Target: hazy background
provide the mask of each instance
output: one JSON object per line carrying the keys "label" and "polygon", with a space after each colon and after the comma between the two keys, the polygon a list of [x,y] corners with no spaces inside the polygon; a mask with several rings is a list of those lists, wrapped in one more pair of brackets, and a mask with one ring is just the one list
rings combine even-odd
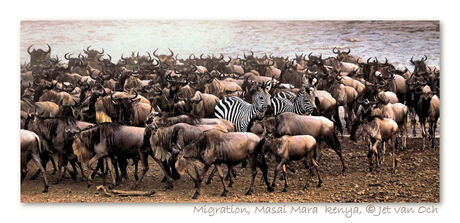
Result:
{"label": "hazy background", "polygon": [[52,46],[52,55],[58,55],[62,60],[64,54],[68,52],[77,54],[89,45],[98,50],[102,48],[116,60],[123,54],[129,56],[131,51],[139,51],[141,55],[147,51],[151,52],[157,48],[159,53],[169,54],[168,47],[181,57],[186,57],[193,52],[197,56],[202,53],[207,54],[217,54],[221,53],[232,56],[248,54],[251,49],[258,55],[269,54],[293,57],[297,53],[304,53],[323,54],[323,58],[334,55],[331,50],[334,46],[341,47],[350,47],[353,55],[364,57],[376,56],[382,61],[386,56],[393,64],[411,67],[409,61],[412,56],[419,58],[425,54],[428,56],[427,64],[440,65],[440,34],[438,21],[217,21],[172,20],[168,21],[130,20],[115,20],[111,21],[21,21],[21,62],[28,61],[27,47],[32,44],[36,47],[46,48],[46,42]]}

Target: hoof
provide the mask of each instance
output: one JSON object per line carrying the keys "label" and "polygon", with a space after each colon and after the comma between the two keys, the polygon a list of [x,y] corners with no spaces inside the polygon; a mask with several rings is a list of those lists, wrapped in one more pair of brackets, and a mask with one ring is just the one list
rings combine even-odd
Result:
{"label": "hoof", "polygon": [[228,187],[232,187],[232,184],[234,183],[230,183],[229,185],[228,183]]}
{"label": "hoof", "polygon": [[205,182],[208,186],[211,182],[211,180],[209,180]]}
{"label": "hoof", "polygon": [[47,193],[48,191],[48,187],[45,187],[42,192],[43,193]]}
{"label": "hoof", "polygon": [[198,192],[194,192],[196,193],[192,196],[192,199],[197,199],[199,197],[199,193]]}
{"label": "hoof", "polygon": [[273,192],[274,190],[274,188],[272,187],[268,187],[267,190],[269,192]]}
{"label": "hoof", "polygon": [[89,184],[88,183],[87,188],[90,188],[91,186],[91,184]]}
{"label": "hoof", "polygon": [[286,186],[285,188],[283,188],[282,192],[287,192]]}
{"label": "hoof", "polygon": [[165,177],[160,181],[163,183],[167,181],[167,178]]}
{"label": "hoof", "polygon": [[323,182],[319,182],[316,187],[319,188],[321,187],[322,183]]}
{"label": "hoof", "polygon": [[51,175],[55,175],[56,173],[56,171],[53,171],[51,174]]}
{"label": "hoof", "polygon": [[247,195],[252,195],[252,190],[251,189],[249,190],[244,194]]}
{"label": "hoof", "polygon": [[227,191],[225,191],[219,196],[224,197],[228,196],[227,195]]}

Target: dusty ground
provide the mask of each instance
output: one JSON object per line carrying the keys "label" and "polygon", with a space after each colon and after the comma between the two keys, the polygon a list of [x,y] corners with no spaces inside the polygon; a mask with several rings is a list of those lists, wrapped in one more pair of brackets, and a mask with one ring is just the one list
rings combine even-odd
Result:
{"label": "dusty ground", "polygon": [[[387,154],[383,168],[372,173],[368,173],[368,165],[367,152],[364,146],[355,144],[346,137],[341,140],[345,161],[348,167],[347,172],[342,175],[340,162],[337,155],[331,149],[322,149],[322,156],[319,162],[323,185],[319,188],[315,187],[317,180],[315,175],[308,191],[302,189],[309,175],[301,162],[297,162],[293,165],[298,171],[294,173],[288,171],[289,187],[287,192],[281,192],[283,185],[283,181],[278,181],[275,192],[270,193],[266,192],[266,187],[260,183],[261,171],[257,176],[253,196],[244,196],[250,182],[250,169],[237,169],[239,175],[236,180],[227,197],[220,197],[222,186],[217,173],[210,185],[203,184],[200,198],[196,200],[190,199],[194,192],[193,183],[188,176],[175,182],[175,188],[171,190],[165,190],[165,184],[160,182],[163,176],[158,166],[149,159],[150,169],[138,189],[143,191],[156,190],[155,194],[149,197],[109,197],[97,191],[95,186],[100,185],[102,181],[101,177],[95,179],[94,186],[87,188],[86,182],[82,182],[80,176],[75,182],[68,176],[58,185],[51,184],[50,188],[48,193],[41,193],[42,187],[42,180],[41,176],[34,181],[27,179],[35,169],[33,164],[29,162],[30,174],[23,183],[21,189],[21,202],[28,202],[439,202],[440,184],[439,138],[434,149],[420,150],[422,143],[420,138],[408,138],[408,150],[398,152],[399,166],[394,174],[391,170],[391,156]],[[132,173],[134,168],[129,166],[130,181],[121,183],[116,189],[129,190],[134,181]],[[269,180],[273,180],[273,173],[274,163],[270,163]],[[51,165],[47,167],[51,183],[55,179],[55,175],[50,175],[52,169]]]}

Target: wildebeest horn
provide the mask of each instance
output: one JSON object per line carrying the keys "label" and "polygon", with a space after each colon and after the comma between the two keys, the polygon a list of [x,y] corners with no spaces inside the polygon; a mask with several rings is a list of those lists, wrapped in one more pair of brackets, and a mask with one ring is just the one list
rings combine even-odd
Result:
{"label": "wildebeest horn", "polygon": [[27,49],[28,54],[31,54],[30,49],[33,45],[30,45]]}
{"label": "wildebeest horn", "polygon": [[112,58],[110,54],[107,54],[108,58],[109,56],[109,60],[111,63]]}
{"label": "wildebeest horn", "polygon": [[308,54],[308,58],[311,59],[311,56],[312,52],[311,52]]}
{"label": "wildebeest horn", "polygon": [[47,44],[48,48],[48,51],[45,53],[48,54],[51,52],[51,48],[49,44]]}
{"label": "wildebeest horn", "polygon": [[384,65],[388,65],[388,60],[385,56],[385,61]]}
{"label": "wildebeest horn", "polygon": [[153,51],[153,55],[156,57],[158,57],[158,55],[156,53],[158,49],[158,48]]}
{"label": "wildebeest horn", "polygon": [[415,65],[414,61],[413,60],[413,55],[410,60],[411,64]]}
{"label": "wildebeest horn", "polygon": [[203,54],[204,56],[203,52],[200,56],[200,59],[203,60]]}
{"label": "wildebeest horn", "polygon": [[98,54],[104,54],[104,49],[102,47],[102,52],[96,51]]}
{"label": "wildebeest horn", "polygon": [[346,48],[348,49],[347,52],[344,53],[348,55],[351,51],[350,48]]}
{"label": "wildebeest horn", "polygon": [[134,89],[135,95],[133,98],[128,98],[131,100],[133,100],[137,98],[138,96],[138,92],[135,90]]}
{"label": "wildebeest horn", "polygon": [[340,50],[336,50],[336,47],[333,48],[333,53],[336,54],[340,53]]}
{"label": "wildebeest horn", "polygon": [[374,63],[378,63],[376,64],[380,63],[378,62],[378,58],[377,57],[373,57],[375,58]]}
{"label": "wildebeest horn", "polygon": [[[153,66],[155,66],[155,67],[160,65],[160,64],[159,60],[155,59],[153,59],[152,62]],[[154,60],[156,63],[155,65],[153,62]]]}
{"label": "wildebeest horn", "polygon": [[367,64],[369,64],[369,60],[370,61],[372,57],[369,57],[367,60]]}
{"label": "wildebeest horn", "polygon": [[167,49],[169,50],[171,54],[170,57],[173,57],[174,56],[174,52],[169,48]]}
{"label": "wildebeest horn", "polygon": [[91,51],[90,50],[91,45],[90,45],[86,48],[87,51]]}
{"label": "wildebeest horn", "polygon": [[254,56],[254,53],[251,49],[250,53],[251,51],[251,56]]}
{"label": "wildebeest horn", "polygon": [[425,61],[427,60],[427,56],[425,54],[424,57],[420,60]]}
{"label": "wildebeest horn", "polygon": [[224,60],[224,61],[227,65],[230,64],[231,60],[231,57],[227,57],[229,58],[229,61],[228,62]]}
{"label": "wildebeest horn", "polygon": [[405,68],[404,73],[407,73],[408,71],[408,69],[405,65]]}
{"label": "wildebeest horn", "polygon": [[322,54],[320,54],[319,59],[320,60],[322,60]]}
{"label": "wildebeest horn", "polygon": [[221,52],[220,57],[219,59],[222,60],[224,59],[224,56]]}
{"label": "wildebeest horn", "polygon": [[73,54],[66,53],[64,56],[65,59],[69,60],[71,55]]}

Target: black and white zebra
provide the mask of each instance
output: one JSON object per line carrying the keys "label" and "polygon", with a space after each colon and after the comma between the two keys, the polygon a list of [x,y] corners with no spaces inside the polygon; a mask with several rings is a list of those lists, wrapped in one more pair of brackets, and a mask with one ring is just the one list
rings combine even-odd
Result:
{"label": "black and white zebra", "polygon": [[247,132],[249,124],[255,119],[260,119],[264,116],[267,109],[270,104],[270,96],[269,92],[270,88],[263,89],[259,88],[255,95],[253,104],[248,103],[242,99],[236,96],[225,97],[220,100],[216,105],[215,110],[215,117],[227,120],[231,122],[235,125],[235,131],[240,132]]}
{"label": "black and white zebra", "polygon": [[314,100],[315,96],[310,95],[309,93],[304,90],[302,90],[297,93],[293,99],[292,98],[293,93],[287,92],[281,92],[277,94],[277,96],[272,99],[271,102],[273,109],[273,115],[275,116],[281,113],[286,112],[292,112],[298,114],[306,114],[308,115],[313,113],[314,109],[316,109],[315,101]]}

